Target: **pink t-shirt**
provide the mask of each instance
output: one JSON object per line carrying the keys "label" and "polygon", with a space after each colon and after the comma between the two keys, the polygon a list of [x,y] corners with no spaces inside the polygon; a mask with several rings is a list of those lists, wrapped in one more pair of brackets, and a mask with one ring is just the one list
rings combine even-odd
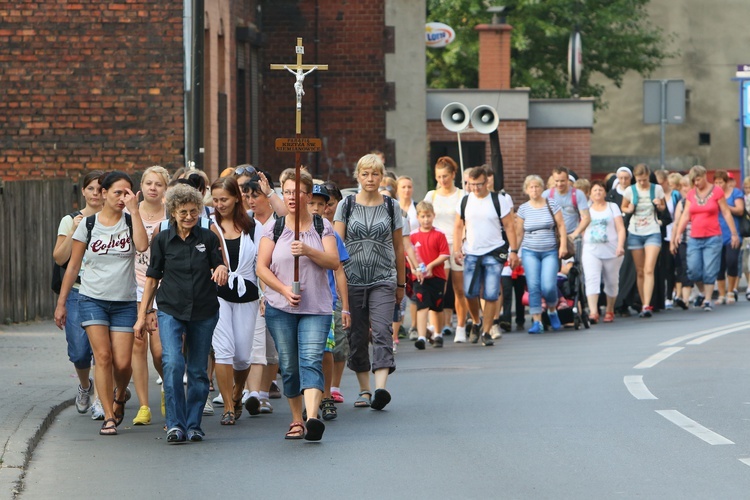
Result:
{"label": "pink t-shirt", "polygon": [[690,236],[694,238],[705,238],[722,235],[718,219],[720,215],[719,201],[724,199],[724,192],[720,187],[714,186],[705,199],[698,199],[695,188],[691,189],[687,195],[687,199],[690,203],[690,213],[691,229]]}
{"label": "pink t-shirt", "polygon": [[[317,315],[332,314],[332,296],[328,283],[327,270],[318,266],[309,257],[303,256],[299,258],[299,272],[301,292],[301,298],[299,306],[291,307],[285,297],[267,286],[265,295],[268,303],[275,308],[291,314],[308,314]],[[274,248],[269,268],[278,279],[286,285],[292,285],[294,274],[294,258],[291,253],[290,246],[294,239],[294,232],[285,227]],[[324,249],[321,238],[311,222],[308,231],[300,231],[300,241],[313,248],[323,251]],[[267,223],[263,228],[263,238],[267,238],[273,241],[274,223]],[[324,228],[322,237],[333,236],[333,228],[330,222],[323,218]]]}

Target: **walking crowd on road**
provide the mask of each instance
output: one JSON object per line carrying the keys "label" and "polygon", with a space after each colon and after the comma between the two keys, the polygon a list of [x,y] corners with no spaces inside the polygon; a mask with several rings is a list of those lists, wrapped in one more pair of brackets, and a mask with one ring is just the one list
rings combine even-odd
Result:
{"label": "walking crowd on road", "polygon": [[[156,165],[143,171],[138,190],[128,173],[92,171],[82,179],[83,208],[62,217],[54,250],[53,288],[59,295],[55,316],[56,325],[65,331],[69,356],[78,377],[76,411],[102,421],[99,434],[113,437],[124,420],[132,380],[138,405],[132,425],[148,425],[155,421],[149,405],[149,354],[161,388],[161,408],[168,444],[203,441],[202,419],[222,406],[220,425],[235,427],[243,414],[253,417],[274,412],[271,400],[286,395],[292,418],[284,439],[318,441],[346,398],[356,408],[384,409],[393,399],[387,387],[402,340],[412,340],[416,349],[442,348],[447,340],[491,347],[513,328],[535,334],[607,323],[634,313],[645,320],[661,310],[699,308],[706,311],[738,301],[741,272],[750,278],[750,178],[737,189],[732,173],[695,166],[686,174],[623,164],[603,179],[583,180],[563,166],[554,168],[548,180],[531,174],[522,182],[525,199],[517,204],[505,190],[495,188],[493,169],[480,165],[461,171],[452,157],[440,157],[434,167],[435,189],[415,198],[412,178],[395,176],[386,169],[382,153],[376,151],[359,158],[354,174],[358,188],[345,197],[334,182],[316,180],[305,170],[286,169],[275,184],[270,174],[247,164],[225,170],[213,183],[198,169],[170,172]],[[345,397],[341,388],[346,366],[356,374],[358,391]],[[412,324],[403,325],[408,307]]]}

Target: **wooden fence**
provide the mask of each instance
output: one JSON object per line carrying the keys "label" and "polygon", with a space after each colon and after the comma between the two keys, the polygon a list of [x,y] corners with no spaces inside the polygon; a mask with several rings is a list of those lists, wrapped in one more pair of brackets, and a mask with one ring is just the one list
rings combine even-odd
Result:
{"label": "wooden fence", "polygon": [[57,297],[51,289],[52,252],[55,244],[58,225],[64,215],[73,211],[82,201],[79,187],[71,179],[4,182],[0,195],[0,321],[5,323],[30,321],[53,318]]}

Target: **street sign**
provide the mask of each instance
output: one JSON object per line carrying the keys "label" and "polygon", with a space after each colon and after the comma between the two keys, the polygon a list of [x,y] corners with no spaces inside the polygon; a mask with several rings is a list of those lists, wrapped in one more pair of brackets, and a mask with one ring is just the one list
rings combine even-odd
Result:
{"label": "street sign", "polygon": [[[685,85],[684,80],[644,80],[643,87],[644,92],[643,97],[643,120],[644,124],[661,124],[664,117],[667,124],[682,124],[685,120]],[[663,108],[666,103],[666,109]]]}
{"label": "street sign", "polygon": [[293,153],[304,152],[317,152],[322,150],[322,141],[318,138],[277,138],[275,141],[275,150],[279,152]]}

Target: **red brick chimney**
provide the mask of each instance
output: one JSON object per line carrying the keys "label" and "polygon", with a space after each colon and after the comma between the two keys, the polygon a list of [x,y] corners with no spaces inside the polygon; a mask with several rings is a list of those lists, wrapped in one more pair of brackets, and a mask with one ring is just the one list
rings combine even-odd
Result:
{"label": "red brick chimney", "polygon": [[503,90],[511,88],[511,36],[512,26],[504,23],[496,24],[479,24],[475,28],[479,33],[479,89]]}

